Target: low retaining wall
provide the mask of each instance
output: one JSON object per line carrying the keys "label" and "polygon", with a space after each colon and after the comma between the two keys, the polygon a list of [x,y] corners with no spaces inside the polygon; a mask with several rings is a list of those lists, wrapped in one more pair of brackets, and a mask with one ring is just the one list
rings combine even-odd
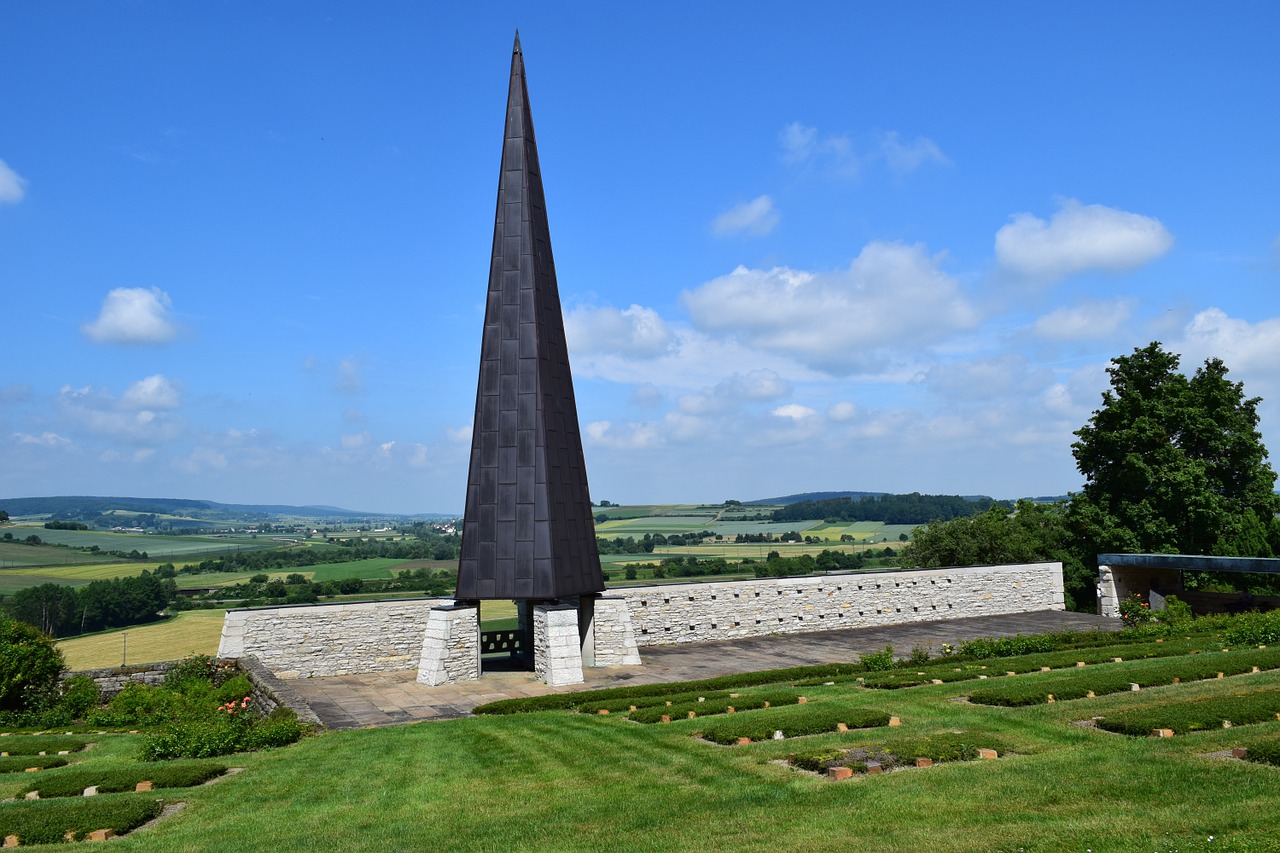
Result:
{"label": "low retaining wall", "polygon": [[[619,663],[630,663],[632,642],[638,647],[847,628],[856,628],[963,617],[1065,609],[1061,562],[875,573],[841,574],[705,583],[684,583],[610,589],[606,599],[625,601],[630,618],[630,637],[625,621],[598,611],[602,627],[618,635]],[[452,604],[452,599],[426,598],[228,610],[218,656],[233,658],[256,657],[267,671],[282,679],[404,670],[418,668],[431,608]]]}
{"label": "low retaining wall", "polygon": [[639,647],[811,631],[870,627],[916,621],[1065,609],[1061,562],[1045,563],[936,569],[887,573],[839,574],[712,583],[697,583],[611,589],[609,595],[626,598],[636,642]]}
{"label": "low retaining wall", "polygon": [[452,603],[452,599],[424,598],[229,610],[225,616],[218,656],[236,658],[252,655],[279,678],[329,676],[414,669],[418,667],[431,608]]}

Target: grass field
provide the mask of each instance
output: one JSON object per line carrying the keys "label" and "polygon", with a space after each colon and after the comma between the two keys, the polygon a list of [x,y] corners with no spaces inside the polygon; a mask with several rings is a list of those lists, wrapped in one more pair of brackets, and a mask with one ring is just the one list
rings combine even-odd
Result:
{"label": "grass field", "polygon": [[[134,664],[173,660],[192,654],[216,654],[221,632],[225,609],[185,611],[164,622],[62,640],[56,643],[63,652],[70,670],[103,668],[120,665],[127,646],[127,663]],[[123,641],[121,634],[128,634]]]}
{"label": "grass field", "polygon": [[[102,556],[69,549],[21,544],[17,542],[0,541],[0,568],[19,567],[27,567],[102,562]],[[14,528],[8,526],[4,532],[13,532]],[[23,533],[22,538],[34,534]]]}
{"label": "grass field", "polygon": [[90,531],[48,530],[39,525],[6,527],[18,540],[34,534],[45,542],[76,547],[98,546],[101,550],[145,551],[151,559],[162,559],[272,547],[279,544],[268,538],[188,536],[167,536]]}
{"label": "grass field", "polygon": [[[236,776],[171,797],[188,803],[181,814],[112,844],[135,851],[266,849],[277,851],[343,850],[722,851],[761,853],[838,849],[914,851],[1122,851],[1275,851],[1280,833],[1280,769],[1219,756],[1222,751],[1280,737],[1280,722],[1206,731],[1168,739],[1120,736],[1074,723],[1149,705],[1280,686],[1280,673],[1264,673],[1022,708],[994,708],[957,702],[976,682],[873,691],[850,684],[805,688],[808,705],[740,712],[736,718],[770,720],[840,706],[898,715],[902,726],[758,742],[745,746],[720,747],[695,737],[715,717],[641,726],[620,717],[558,712],[475,718],[329,734],[270,752],[235,756],[233,764],[247,768]],[[996,761],[951,762],[837,782],[785,766],[787,754],[860,746],[883,749],[927,736],[954,733],[981,745],[989,737],[1007,747]],[[103,736],[101,760],[133,767],[128,736]],[[31,780],[21,773],[0,777],[0,797],[12,796]],[[1055,674],[1017,676],[1031,683]]]}

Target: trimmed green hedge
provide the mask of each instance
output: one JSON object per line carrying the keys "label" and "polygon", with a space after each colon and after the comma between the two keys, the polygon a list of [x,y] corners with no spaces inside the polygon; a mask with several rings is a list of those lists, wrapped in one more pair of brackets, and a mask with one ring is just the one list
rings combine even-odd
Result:
{"label": "trimmed green hedge", "polygon": [[1145,736],[1155,729],[1172,729],[1176,734],[1222,728],[1225,720],[1235,725],[1245,725],[1277,720],[1276,714],[1280,712],[1280,689],[1272,688],[1244,695],[1213,697],[1200,700],[1177,702],[1141,708],[1107,715],[1097,722],[1098,728],[1134,736]]}
{"label": "trimmed green hedge", "polygon": [[0,738],[0,751],[6,752],[11,756],[18,756],[37,755],[41,752],[56,755],[59,751],[78,752],[84,749],[88,742],[81,738],[49,735],[31,735],[29,736],[12,736],[5,738]]}
{"label": "trimmed green hedge", "polygon": [[782,731],[784,738],[796,737],[836,731],[841,722],[851,729],[875,728],[888,725],[890,716],[882,712],[830,704],[804,704],[778,709],[759,710],[724,718],[702,729],[699,733],[705,739],[721,744],[736,744],[740,738],[746,737],[753,741],[770,740],[776,731]]}
{"label": "trimmed green hedge", "polygon": [[84,840],[90,832],[100,829],[112,829],[118,834],[123,834],[158,816],[163,808],[163,800],[134,796],[107,795],[98,797],[14,803],[0,803],[0,836],[16,835],[21,845],[63,842],[68,831],[73,832],[76,840]]}
{"label": "trimmed green hedge", "polygon": [[1090,690],[1099,696],[1130,690],[1132,682],[1144,687],[1172,685],[1174,677],[1185,682],[1215,678],[1218,671],[1230,676],[1249,673],[1255,665],[1266,671],[1280,668],[1280,650],[1270,648],[1199,654],[1171,660],[1150,661],[1092,669],[1080,669],[1072,673],[1015,682],[1007,679],[999,684],[972,690],[969,694],[970,701],[978,704],[1004,706],[1025,706],[1045,703],[1049,693],[1059,700],[1084,699]]}
{"label": "trimmed green hedge", "polygon": [[46,775],[18,790],[19,797],[31,791],[39,791],[41,798],[80,796],[87,787],[96,786],[100,794],[134,791],[138,782],[150,780],[155,788],[186,788],[201,784],[226,772],[226,764],[176,764],[164,766],[136,767],[113,770],[77,769]]}
{"label": "trimmed green hedge", "polygon": [[590,714],[598,714],[600,710],[607,710],[611,713],[627,712],[633,704],[637,709],[662,706],[669,702],[673,705],[695,702],[701,697],[709,701],[728,697],[728,691],[696,691],[682,690],[678,692],[666,693],[649,696],[627,697],[605,701],[589,701],[575,705],[577,711]]}
{"label": "trimmed green hedge", "polygon": [[630,713],[629,719],[641,723],[659,723],[662,716],[667,715],[673,719],[687,719],[690,710],[700,717],[726,713],[729,707],[735,707],[735,712],[764,708],[768,704],[776,707],[797,704],[799,694],[795,692],[773,691],[743,695],[731,699],[727,694],[721,698],[699,702],[695,701],[678,704],[647,707]]}
{"label": "trimmed green hedge", "polygon": [[22,772],[31,767],[36,766],[46,769],[65,766],[68,762],[65,757],[35,756],[15,756],[11,757],[0,757],[0,774],[5,773]]}
{"label": "trimmed green hedge", "polygon": [[985,732],[960,732],[900,740],[892,743],[850,748],[835,748],[793,754],[791,764],[796,767],[816,772],[824,772],[832,766],[848,766],[859,772],[865,772],[867,760],[876,760],[886,769],[914,762],[916,758],[929,758],[936,762],[977,760],[979,749],[993,749],[1003,755],[1010,751],[1006,743],[998,737]]}
{"label": "trimmed green hedge", "polygon": [[[645,697],[664,697],[676,692],[707,696],[706,691],[725,691],[761,685],[793,682],[800,679],[823,678],[828,679],[867,671],[859,663],[838,663],[805,666],[738,674],[693,681],[630,686],[524,698],[506,699],[478,706],[473,710],[473,714],[511,714],[555,710],[584,709],[592,703],[598,703],[628,700]],[[640,708],[641,702],[629,701]]]}
{"label": "trimmed green hedge", "polygon": [[1245,756],[1246,760],[1254,762],[1280,766],[1280,738],[1275,738],[1248,746]]}

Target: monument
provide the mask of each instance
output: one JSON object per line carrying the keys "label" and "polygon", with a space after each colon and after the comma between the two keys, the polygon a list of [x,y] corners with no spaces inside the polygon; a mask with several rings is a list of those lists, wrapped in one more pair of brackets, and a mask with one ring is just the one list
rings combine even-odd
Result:
{"label": "monument", "polygon": [[[519,650],[550,683],[582,681],[581,666],[593,664],[596,599],[604,589],[592,513],[521,45],[517,32],[513,48],[467,488],[456,601],[428,630],[427,643],[452,647],[478,630],[478,602],[503,598],[517,601],[520,627],[516,640]],[[418,680],[437,684],[457,679],[429,657],[426,644]]]}

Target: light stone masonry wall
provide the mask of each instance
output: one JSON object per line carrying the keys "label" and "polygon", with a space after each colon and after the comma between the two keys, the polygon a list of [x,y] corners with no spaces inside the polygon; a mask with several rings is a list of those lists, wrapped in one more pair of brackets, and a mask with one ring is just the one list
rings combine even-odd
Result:
{"label": "light stone masonry wall", "polygon": [[228,610],[225,618],[218,656],[237,658],[252,655],[279,678],[290,678],[407,670],[418,667],[431,608],[454,603],[451,599],[424,599],[392,600]]}
{"label": "light stone masonry wall", "polygon": [[[1060,562],[875,573],[845,574],[616,588],[595,601],[595,657],[599,665],[634,664],[638,647],[845,628],[857,628],[964,617],[1065,609]],[[431,608],[454,603],[449,599],[412,599],[235,610],[227,612],[219,657],[255,656],[280,678],[335,675],[415,669],[419,666]],[[555,635],[580,656],[574,607],[552,618],[565,623]],[[547,656],[550,626],[544,623],[542,636],[535,638],[535,663]],[[631,639],[621,608],[623,602],[630,616]]]}
{"label": "light stone masonry wall", "polygon": [[574,605],[536,605],[533,614],[534,654],[534,671],[549,686],[559,686],[580,683],[584,681],[578,618],[578,607]]}
{"label": "light stone masonry wall", "polygon": [[421,649],[416,682],[433,686],[478,679],[481,673],[479,607],[471,606],[446,606],[432,608]]}
{"label": "light stone masonry wall", "polygon": [[787,633],[865,627],[975,616],[1065,609],[1061,562],[1047,563],[937,569],[887,573],[849,574],[621,588],[609,592],[627,600],[638,646],[694,642]]}

